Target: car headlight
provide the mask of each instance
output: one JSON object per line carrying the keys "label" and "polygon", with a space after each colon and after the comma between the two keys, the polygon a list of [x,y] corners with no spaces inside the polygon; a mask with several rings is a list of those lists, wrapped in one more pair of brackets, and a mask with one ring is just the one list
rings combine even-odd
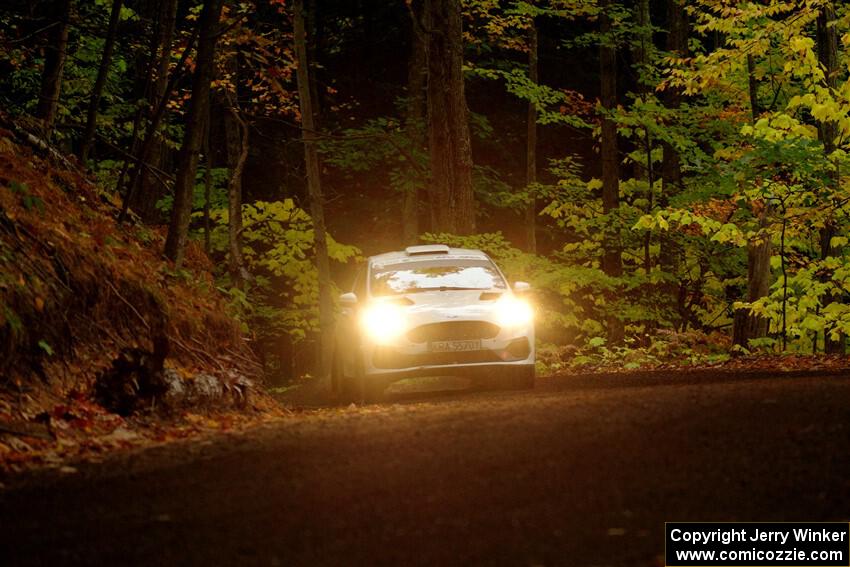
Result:
{"label": "car headlight", "polygon": [[515,327],[527,324],[531,322],[533,318],[533,310],[531,306],[527,301],[511,296],[504,295],[496,302],[495,309],[495,313],[497,320],[502,327]]}
{"label": "car headlight", "polygon": [[406,330],[406,318],[403,309],[398,304],[380,302],[372,304],[366,307],[362,313],[360,321],[364,331],[371,340],[377,343],[386,343],[400,336]]}

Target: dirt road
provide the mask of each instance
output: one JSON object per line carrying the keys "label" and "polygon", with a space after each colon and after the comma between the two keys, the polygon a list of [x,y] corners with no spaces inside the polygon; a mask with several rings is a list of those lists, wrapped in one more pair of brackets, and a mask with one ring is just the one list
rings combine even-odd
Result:
{"label": "dirt road", "polygon": [[662,558],[664,521],[850,520],[850,376],[781,377],[697,373],[642,376],[545,380],[534,392],[469,393],[354,409],[329,409],[295,416],[257,430],[208,442],[158,449],[83,468],[76,474],[39,476],[0,492],[0,565],[459,565],[658,565]]}

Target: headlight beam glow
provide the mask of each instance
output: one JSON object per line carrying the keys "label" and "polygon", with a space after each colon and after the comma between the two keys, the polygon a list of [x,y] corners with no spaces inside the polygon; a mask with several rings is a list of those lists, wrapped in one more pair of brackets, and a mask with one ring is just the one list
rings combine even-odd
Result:
{"label": "headlight beam glow", "polygon": [[511,296],[504,296],[496,302],[496,317],[500,325],[504,327],[516,327],[530,323],[533,318],[533,310],[531,306],[527,301]]}
{"label": "headlight beam glow", "polygon": [[360,321],[363,329],[369,338],[376,343],[384,344],[398,338],[407,328],[406,318],[403,310],[398,304],[379,302],[367,306],[362,313]]}

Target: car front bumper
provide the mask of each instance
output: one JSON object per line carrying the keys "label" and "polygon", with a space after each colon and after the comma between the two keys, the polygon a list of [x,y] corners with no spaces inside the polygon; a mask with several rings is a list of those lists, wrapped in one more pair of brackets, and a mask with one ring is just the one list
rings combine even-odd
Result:
{"label": "car front bumper", "polygon": [[433,352],[427,343],[402,342],[390,345],[382,345],[367,343],[360,346],[365,377],[393,379],[410,377],[429,376],[463,375],[463,376],[486,375],[501,368],[533,365],[535,361],[535,353],[533,332],[524,332],[505,337],[501,335],[491,339],[481,339],[481,350],[450,352]]}

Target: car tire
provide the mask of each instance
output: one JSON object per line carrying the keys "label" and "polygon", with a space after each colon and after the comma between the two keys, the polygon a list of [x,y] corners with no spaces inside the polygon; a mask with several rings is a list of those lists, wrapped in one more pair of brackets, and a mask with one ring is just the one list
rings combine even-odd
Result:
{"label": "car tire", "polygon": [[345,375],[344,366],[341,356],[335,356],[332,368],[332,386],[336,399],[342,404],[347,405],[352,403],[359,404],[375,403],[381,400],[386,387],[384,381],[377,377],[367,380],[361,366],[356,369],[353,376]]}
{"label": "car tire", "polygon": [[331,386],[334,397],[338,403],[345,405],[353,403],[360,403],[362,397],[360,385],[357,376],[349,376],[345,374],[344,363],[341,355],[337,349],[332,360],[331,375]]}

